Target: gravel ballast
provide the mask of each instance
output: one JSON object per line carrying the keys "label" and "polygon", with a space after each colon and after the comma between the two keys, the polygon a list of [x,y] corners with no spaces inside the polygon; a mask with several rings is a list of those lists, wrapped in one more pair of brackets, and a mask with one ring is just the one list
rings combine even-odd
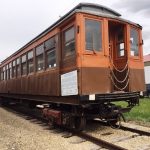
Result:
{"label": "gravel ballast", "polygon": [[7,109],[0,107],[0,150],[78,150],[90,150],[94,148],[96,146],[91,143],[86,141],[78,144],[79,143],[73,142],[71,144],[70,140],[76,141],[76,137],[66,138],[62,137],[62,135],[60,132],[59,134],[57,130],[50,130],[48,126],[45,124],[35,119],[31,119],[27,120],[27,117],[14,113],[11,111]]}
{"label": "gravel ballast", "polygon": [[[73,136],[69,138],[64,138],[63,136],[67,134],[61,130],[57,129],[50,130],[47,124],[32,118],[32,119],[27,116],[22,115],[18,114],[12,110],[5,108],[0,107],[0,150],[97,150],[101,148],[92,143],[80,138],[76,136]],[[133,150],[146,149],[150,149],[150,137],[143,136],[139,136],[136,134],[131,132],[120,130],[110,128],[112,127],[102,126],[98,124],[94,124],[90,123],[91,124],[87,124],[87,128],[85,131],[95,137],[97,137],[125,148]],[[129,127],[136,128],[143,130],[148,131],[149,131],[150,128],[140,126],[126,123],[122,124]]]}

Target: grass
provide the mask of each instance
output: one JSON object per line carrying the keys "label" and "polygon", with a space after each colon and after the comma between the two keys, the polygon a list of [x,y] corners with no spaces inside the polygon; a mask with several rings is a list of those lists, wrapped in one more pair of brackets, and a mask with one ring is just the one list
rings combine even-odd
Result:
{"label": "grass", "polygon": [[[130,120],[134,121],[149,122],[150,124],[150,98],[142,98],[144,99],[140,99],[140,103],[139,106],[134,106],[136,107],[132,108],[130,112],[124,114],[125,118],[129,121],[132,121]],[[126,107],[127,105],[127,103],[123,102],[117,102],[114,104],[118,105],[122,105],[120,106]]]}

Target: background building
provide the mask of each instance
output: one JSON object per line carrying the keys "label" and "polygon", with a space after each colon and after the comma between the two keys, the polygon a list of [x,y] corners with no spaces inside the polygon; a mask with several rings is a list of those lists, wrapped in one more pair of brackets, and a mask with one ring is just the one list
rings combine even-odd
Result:
{"label": "background building", "polygon": [[150,93],[150,54],[146,55],[144,57],[144,63],[145,77],[146,89],[146,93],[149,97]]}

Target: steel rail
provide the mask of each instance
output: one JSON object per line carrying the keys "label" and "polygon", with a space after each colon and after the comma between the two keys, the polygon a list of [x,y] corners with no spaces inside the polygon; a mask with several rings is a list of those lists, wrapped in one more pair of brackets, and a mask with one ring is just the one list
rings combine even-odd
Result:
{"label": "steel rail", "polygon": [[[101,139],[97,138],[86,133],[84,132],[74,130],[76,129],[72,129],[64,128],[60,127],[60,128],[69,132],[72,133],[72,134],[84,139],[93,143],[103,148],[106,148],[110,150],[128,150],[124,148],[111,143]],[[22,109],[18,109],[15,107],[16,108],[12,107],[5,107],[6,109],[10,109],[18,113],[18,112],[24,115],[26,115],[32,118],[32,119],[36,119],[41,121],[45,123],[48,123],[45,119],[39,116],[34,114],[34,113],[29,111],[25,111]]]}
{"label": "steel rail", "polygon": [[89,141],[103,148],[106,148],[110,150],[128,150],[124,148],[119,146],[106,141],[95,137],[83,132],[81,132],[73,131],[74,134],[82,138],[84,138],[84,139]]}
{"label": "steel rail", "polygon": [[122,126],[119,128],[125,131],[130,131],[131,132],[138,133],[140,135],[150,136],[150,132],[145,131],[133,128],[125,127],[126,126]]}
{"label": "steel rail", "polygon": [[[133,128],[124,126],[119,126],[121,127],[116,129],[118,130],[119,128],[121,130],[128,131],[139,134],[139,135],[150,136],[150,132],[146,131]],[[110,126],[105,122],[104,122],[97,120],[93,120],[94,122],[99,123],[105,126]],[[116,125],[116,127],[117,127],[117,126]]]}

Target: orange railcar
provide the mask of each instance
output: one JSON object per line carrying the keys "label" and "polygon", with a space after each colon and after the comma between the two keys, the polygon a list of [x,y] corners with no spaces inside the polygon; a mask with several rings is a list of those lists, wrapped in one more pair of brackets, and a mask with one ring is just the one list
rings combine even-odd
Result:
{"label": "orange railcar", "polygon": [[[0,91],[0,95],[3,103],[7,103],[13,100],[16,101],[27,102],[33,106],[40,104],[47,103],[46,107],[48,107],[54,110],[60,111],[62,121],[66,118],[74,118],[75,126],[81,128],[85,125],[85,119],[98,117],[113,123],[117,121],[119,115],[123,112],[129,111],[132,107],[138,103],[140,92],[144,91],[144,70],[142,44],[142,27],[138,24],[132,22],[121,18],[119,13],[109,8],[100,5],[85,3],[81,3],[74,8],[43,32],[12,55],[3,61],[0,66],[1,72]],[[111,103],[115,101],[125,101],[129,104],[127,108],[122,109]],[[53,116],[49,114],[49,119]],[[51,120],[59,119],[57,117]]]}

